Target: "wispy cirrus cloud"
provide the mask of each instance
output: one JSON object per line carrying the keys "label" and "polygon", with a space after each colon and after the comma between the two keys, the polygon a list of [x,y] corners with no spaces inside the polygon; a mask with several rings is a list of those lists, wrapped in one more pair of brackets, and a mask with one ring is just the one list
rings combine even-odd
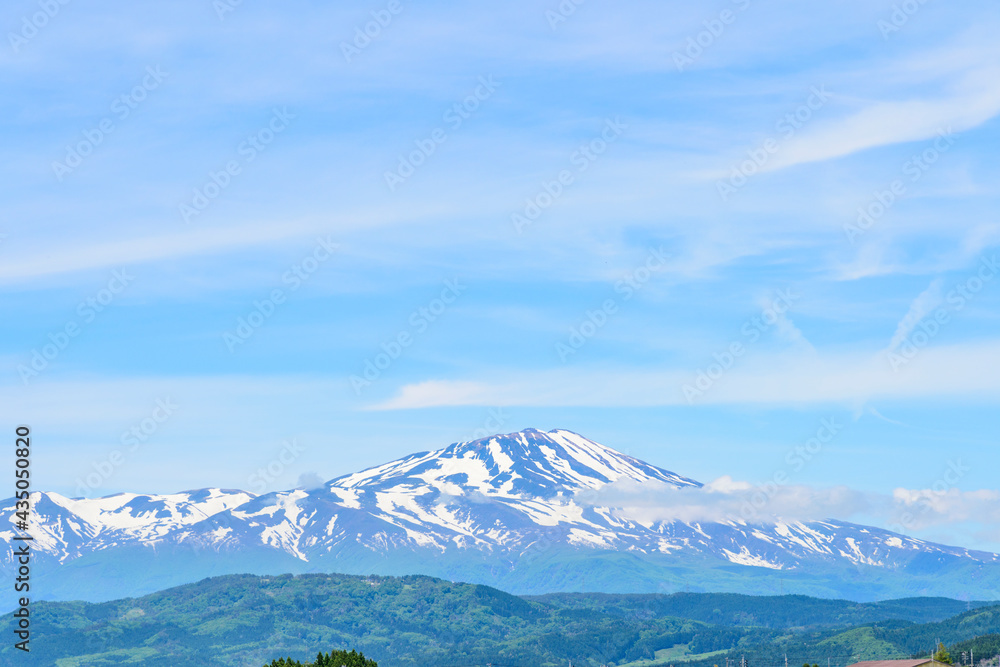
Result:
{"label": "wispy cirrus cloud", "polygon": [[1000,76],[1000,67],[995,66],[996,47],[983,48],[982,60],[972,63],[961,59],[950,74],[945,91],[934,94],[909,92],[904,94],[908,99],[873,100],[863,104],[861,109],[835,120],[816,120],[793,137],[762,169],[770,171],[808,163],[834,159],[877,147],[929,139],[941,134],[961,132],[978,126],[1000,114],[1000,90],[993,84]]}
{"label": "wispy cirrus cloud", "polygon": [[931,283],[911,304],[909,309],[905,316],[901,319],[891,340],[886,349],[891,351],[896,350],[899,346],[910,334],[923,318],[929,314],[942,303],[944,297],[943,290],[944,280],[936,277]]}
{"label": "wispy cirrus cloud", "polygon": [[[763,354],[728,372],[698,401],[706,404],[783,405],[852,404],[872,398],[908,399],[965,397],[993,403],[1000,401],[1000,377],[982,370],[1000,363],[1000,340],[926,348],[905,367],[905,372],[894,372],[882,354]],[[596,367],[491,374],[490,380],[431,380],[403,385],[394,397],[371,406],[372,410],[392,410],[464,405],[607,406],[659,406],[688,404],[681,387],[692,380],[693,371],[665,368],[658,370],[621,368],[617,371]]]}
{"label": "wispy cirrus cloud", "polygon": [[12,283],[34,279],[45,276],[64,274],[94,269],[102,269],[210,254],[240,251],[252,246],[262,246],[330,229],[330,221],[248,225],[235,229],[231,227],[218,227],[101,242],[90,242],[83,246],[76,245],[42,249],[23,255],[17,259],[0,264],[0,283]]}

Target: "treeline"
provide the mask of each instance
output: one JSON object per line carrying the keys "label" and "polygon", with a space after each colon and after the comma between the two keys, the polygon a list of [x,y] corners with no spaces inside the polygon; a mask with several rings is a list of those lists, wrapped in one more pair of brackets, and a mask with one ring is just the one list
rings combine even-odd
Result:
{"label": "treeline", "polygon": [[263,666],[265,667],[378,667],[376,661],[365,658],[363,654],[353,650],[349,652],[341,650],[336,650],[326,653],[319,652],[313,662],[306,663],[290,658],[279,658]]}

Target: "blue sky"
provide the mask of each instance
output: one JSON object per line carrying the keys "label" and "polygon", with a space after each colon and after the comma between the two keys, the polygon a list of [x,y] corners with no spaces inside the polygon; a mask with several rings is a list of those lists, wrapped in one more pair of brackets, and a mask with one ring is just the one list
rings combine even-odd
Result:
{"label": "blue sky", "polygon": [[[567,428],[660,466],[707,482],[725,476],[761,485],[780,471],[815,493],[821,515],[826,489],[842,485],[876,500],[843,518],[894,526],[893,511],[922,497],[920,516],[906,532],[952,543],[1000,551],[997,426],[1000,397],[1000,238],[995,150],[1000,133],[1000,11],[993,3],[793,2],[631,3],[512,2],[493,7],[367,2],[347,8],[293,1],[276,6],[201,0],[160,5],[15,1],[3,6],[0,261],[4,324],[0,332],[0,389],[5,423],[33,425],[35,487],[67,493],[164,492],[208,486],[248,488],[250,477],[296,443],[267,489],[289,488],[492,431]],[[843,426],[800,466],[801,449],[830,419]]]}

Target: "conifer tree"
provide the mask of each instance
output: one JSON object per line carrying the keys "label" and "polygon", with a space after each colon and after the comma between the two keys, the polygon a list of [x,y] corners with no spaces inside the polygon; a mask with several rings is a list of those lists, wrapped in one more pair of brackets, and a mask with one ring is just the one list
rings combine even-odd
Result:
{"label": "conifer tree", "polygon": [[942,663],[948,664],[952,664],[952,660],[949,653],[943,643],[939,641],[938,645],[937,650],[932,657],[932,659]]}

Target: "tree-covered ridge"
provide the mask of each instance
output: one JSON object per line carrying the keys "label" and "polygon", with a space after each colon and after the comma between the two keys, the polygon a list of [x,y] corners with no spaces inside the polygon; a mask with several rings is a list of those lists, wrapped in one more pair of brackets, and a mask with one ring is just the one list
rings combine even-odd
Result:
{"label": "tree-covered ridge", "polygon": [[[98,604],[37,602],[33,622],[33,651],[44,665],[69,656],[85,658],[87,667],[127,664],[156,666],[215,665],[256,667],[281,655],[301,661],[311,660],[320,646],[351,646],[378,661],[394,665],[513,664],[565,664],[570,657],[593,656],[580,662],[598,664],[641,658],[662,645],[686,641],[707,625],[670,617],[641,622],[592,612],[561,612],[485,586],[453,583],[424,576],[391,577],[313,574],[271,577],[239,575],[214,578],[139,598]],[[11,649],[0,646],[0,665]],[[3,619],[0,629],[9,630],[9,619]]]}
{"label": "tree-covered ridge", "polygon": [[1000,633],[991,633],[968,640],[957,643],[948,648],[953,658],[962,656],[967,653],[978,661],[979,658],[987,658],[996,656],[1000,656]]}
{"label": "tree-covered ridge", "polygon": [[[327,647],[350,647],[382,665],[434,667],[453,665],[556,665],[648,667],[653,664],[685,663],[689,667],[736,664],[745,656],[750,667],[779,667],[787,654],[790,665],[817,664],[841,667],[857,660],[927,655],[939,637],[947,646],[993,632],[1000,626],[1000,607],[979,607],[955,616],[967,603],[941,599],[913,599],[871,604],[816,599],[799,596],[765,597],[707,594],[647,595],[636,596],[583,594],[522,598],[485,586],[455,583],[423,576],[394,577],[314,574],[271,577],[244,575],[219,577],[137,598],[98,604],[38,602],[33,609],[33,661],[63,667],[141,665],[257,667],[279,658],[309,664]],[[13,648],[0,645],[0,665],[10,662]],[[0,632],[11,632],[9,616],[0,621]]]}
{"label": "tree-covered ridge", "polygon": [[559,608],[596,608],[605,613],[626,616],[675,616],[717,625],[774,628],[806,628],[839,627],[875,623],[888,620],[905,620],[917,623],[937,622],[953,617],[972,608],[995,605],[995,602],[969,602],[937,597],[917,597],[876,602],[854,602],[849,600],[817,598],[801,595],[761,596],[727,593],[617,594],[595,593],[555,593],[538,596],[525,596],[524,599]]}
{"label": "tree-covered ridge", "polygon": [[314,661],[305,663],[291,658],[279,658],[263,666],[266,667],[378,667],[377,662],[365,658],[363,654],[352,649],[351,651],[337,650],[326,653],[319,653]]}
{"label": "tree-covered ridge", "polygon": [[[943,648],[945,653],[950,653],[952,659],[963,650],[962,646],[974,645],[983,647],[977,657],[992,657],[998,654],[987,651],[994,646],[985,639],[1000,626],[1000,605],[971,610],[940,622],[916,623],[904,620],[890,620],[842,629],[828,629],[782,635],[779,631],[765,641],[740,639],[736,649],[725,654],[731,658],[746,657],[751,667],[782,665],[786,655],[791,665],[806,662],[824,664],[828,657],[835,666],[865,660],[898,659],[916,657],[928,658]],[[712,667],[719,663],[718,657],[690,660],[684,667]]]}

